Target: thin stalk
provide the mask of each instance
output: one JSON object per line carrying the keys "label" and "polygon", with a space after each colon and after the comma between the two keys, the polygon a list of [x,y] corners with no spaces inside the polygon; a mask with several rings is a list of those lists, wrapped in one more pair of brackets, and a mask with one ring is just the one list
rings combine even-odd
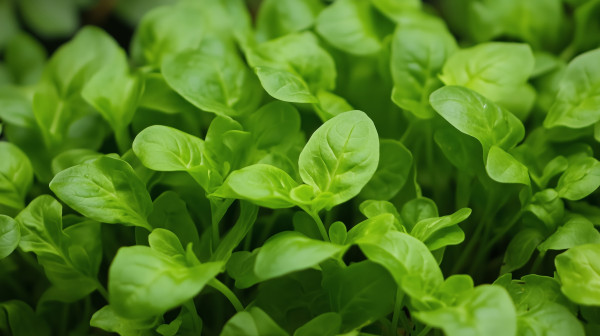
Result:
{"label": "thin stalk", "polygon": [[544,254],[540,253],[539,252],[531,268],[530,274],[537,274],[538,271],[542,264],[544,258]]}
{"label": "thin stalk", "polygon": [[201,321],[198,316],[197,310],[194,302],[193,299],[189,299],[191,300],[186,301],[183,305],[188,311],[195,314],[195,317],[191,319],[194,325],[194,329],[192,330],[198,331],[202,330],[202,325]]}
{"label": "thin stalk", "polygon": [[107,290],[96,278],[96,288],[106,301],[109,302],[109,295]]}
{"label": "thin stalk", "polygon": [[392,319],[392,327],[393,335],[397,335],[398,324],[400,316],[400,314],[403,314],[402,310],[401,312],[402,307],[403,297],[403,293],[400,288],[398,288],[396,293],[395,304]]}
{"label": "thin stalk", "polygon": [[410,322],[405,314],[401,311],[399,315],[400,321],[405,331],[405,334],[408,335],[411,329]]}
{"label": "thin stalk", "polygon": [[239,312],[244,310],[244,306],[234,293],[225,285],[221,282],[215,278],[210,281],[209,281],[208,285],[215,289],[225,296],[229,301],[235,309],[238,313]]}
{"label": "thin stalk", "polygon": [[318,214],[314,213],[311,211],[312,212],[308,212],[308,213],[315,221],[320,232],[322,236],[323,240],[329,242],[330,240],[327,232],[325,228],[324,224]]}
{"label": "thin stalk", "polygon": [[124,154],[131,146],[132,141],[129,129],[126,125],[125,127],[119,129],[115,129],[114,134],[118,149],[120,154]]}
{"label": "thin stalk", "polygon": [[432,328],[431,326],[427,326],[421,330],[417,336],[423,336],[427,335]]}
{"label": "thin stalk", "polygon": [[479,241],[479,237],[480,237],[484,227],[486,226],[486,222],[480,222],[477,226],[467,245],[460,255],[458,261],[454,265],[451,271],[451,274],[457,274],[462,268],[467,260],[472,257],[472,252],[475,247]]}

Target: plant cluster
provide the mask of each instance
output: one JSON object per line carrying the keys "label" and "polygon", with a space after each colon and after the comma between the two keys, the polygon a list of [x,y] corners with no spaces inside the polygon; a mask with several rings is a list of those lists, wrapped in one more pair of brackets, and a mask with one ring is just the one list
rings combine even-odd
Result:
{"label": "plant cluster", "polygon": [[600,0],[452,0],[423,3],[418,0],[263,0],[256,9],[242,0],[184,0],[148,11],[137,26],[127,53],[106,31],[86,25],[47,59],[43,45],[26,33],[15,34],[5,45],[0,70],[0,300],[0,330],[16,336],[107,334],[133,335],[310,336],[360,335],[539,336],[600,334],[600,163],[596,158],[600,145]]}

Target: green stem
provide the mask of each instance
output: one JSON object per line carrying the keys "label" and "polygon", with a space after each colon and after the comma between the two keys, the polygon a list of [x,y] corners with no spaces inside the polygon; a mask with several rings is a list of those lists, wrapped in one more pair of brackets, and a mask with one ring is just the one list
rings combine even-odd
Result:
{"label": "green stem", "polygon": [[323,240],[329,242],[330,240],[328,234],[326,230],[323,222],[319,216],[318,214],[314,213],[311,211],[307,211],[307,212],[315,221],[320,232],[322,236]]}
{"label": "green stem", "polygon": [[531,268],[530,274],[536,274],[539,269],[541,266],[544,258],[544,254],[540,253],[539,252]]}
{"label": "green stem", "polygon": [[418,332],[420,333],[416,335],[418,336],[423,336],[427,335],[432,328],[433,327],[427,326],[420,331],[422,332]]}
{"label": "green stem", "polygon": [[397,335],[398,323],[400,317],[402,307],[403,298],[403,294],[402,290],[398,287],[396,294],[395,304],[392,319],[392,329],[393,335]]}
{"label": "green stem", "polygon": [[503,237],[518,221],[521,217],[523,211],[519,210],[510,220],[506,225],[502,226],[502,230],[496,234],[494,236],[490,241],[487,247],[488,250]]}
{"label": "green stem", "polygon": [[479,237],[480,237],[484,227],[486,226],[484,222],[479,222],[476,228],[467,245],[460,255],[459,259],[454,265],[451,271],[451,274],[457,274],[462,268],[467,260],[472,257],[472,252],[474,248],[479,241]]}
{"label": "green stem", "polygon": [[235,199],[226,199],[222,201],[210,198],[211,214],[211,223],[212,243],[213,251],[219,245],[220,241],[220,232],[219,225],[221,220]]}
{"label": "green stem", "polygon": [[115,129],[115,138],[119,152],[120,154],[124,154],[131,146],[132,141],[128,126],[119,129]]}
{"label": "green stem", "polygon": [[192,322],[194,326],[194,331],[198,331],[202,330],[202,324],[200,319],[198,316],[197,310],[194,302],[193,299],[189,299],[191,300],[186,301],[183,305],[189,312],[194,314],[194,318],[192,318]]}
{"label": "green stem", "polygon": [[224,295],[229,301],[233,306],[237,312],[243,311],[244,310],[244,306],[234,293],[225,285],[221,282],[215,278],[211,280],[208,284],[210,286],[218,291]]}
{"label": "green stem", "polygon": [[106,301],[109,302],[109,296],[108,292],[104,286],[96,279],[96,288],[100,294],[101,294]]}

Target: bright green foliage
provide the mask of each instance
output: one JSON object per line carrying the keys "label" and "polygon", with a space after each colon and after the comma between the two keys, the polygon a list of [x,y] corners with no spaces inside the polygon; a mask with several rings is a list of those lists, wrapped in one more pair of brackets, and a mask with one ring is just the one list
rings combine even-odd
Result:
{"label": "bright green foliage", "polygon": [[0,0],[0,335],[7,335],[236,336],[453,336],[600,335],[600,25],[600,0],[120,0]]}

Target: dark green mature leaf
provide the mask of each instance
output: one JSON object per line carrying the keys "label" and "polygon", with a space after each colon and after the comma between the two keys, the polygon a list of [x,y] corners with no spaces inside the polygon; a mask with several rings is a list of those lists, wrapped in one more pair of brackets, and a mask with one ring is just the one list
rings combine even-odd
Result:
{"label": "dark green mature leaf", "polygon": [[536,229],[523,229],[513,237],[508,246],[505,253],[501,273],[511,272],[524,266],[528,262],[536,248],[541,243],[544,238],[544,235]]}
{"label": "dark green mature leaf", "polygon": [[99,236],[100,230],[99,223],[90,221],[82,221],[63,230],[62,215],[62,206],[53,197],[46,195],[42,195],[35,199],[17,216],[16,220],[19,224],[21,235],[19,246],[23,251],[36,253],[38,262],[42,265],[49,280],[62,295],[54,299],[69,302],[78,300],[95,290],[98,286],[97,275],[102,255],[102,248],[101,241],[95,238]]}
{"label": "dark green mature leaf", "polygon": [[0,142],[0,155],[3,159],[0,162],[0,205],[6,206],[12,209],[19,210],[25,206],[24,201],[26,195],[31,187],[33,180],[33,170],[30,162],[26,155],[16,146],[7,142]]}
{"label": "dark green mature leaf", "polygon": [[350,111],[339,115],[325,122],[320,128],[315,131],[302,151],[299,158],[300,176],[305,183],[312,186],[320,193],[332,193],[332,199],[327,206],[328,208],[344,202],[357,195],[375,173],[379,159],[379,148],[377,132],[373,123],[363,111]]}
{"label": "dark green mature leaf", "polygon": [[11,300],[0,303],[0,330],[4,330],[12,335],[17,336],[39,335],[42,336],[51,335],[49,327],[45,320],[36,315],[29,305],[22,301],[15,300]]}
{"label": "dark green mature leaf", "polygon": [[147,218],[152,210],[152,203],[149,195],[143,183],[135,174],[130,165],[123,161],[105,156],[93,161],[84,163],[64,170],[55,176],[50,185],[51,190],[70,207],[90,218],[104,223],[121,223],[127,225],[139,226],[151,230]]}
{"label": "dark green mature leaf", "polygon": [[329,312],[318,316],[308,322],[294,332],[294,336],[309,336],[317,334],[324,336],[333,336],[337,335],[340,330],[342,320],[339,314],[333,312]]}
{"label": "dark green mature leaf", "polygon": [[331,274],[324,273],[323,287],[328,293],[332,309],[341,315],[343,330],[351,330],[369,324],[386,315],[392,311],[396,289],[395,281],[384,268],[370,261],[355,263],[344,269],[337,269]]}
{"label": "dark green mature leaf", "polygon": [[383,200],[388,200],[395,196],[402,188],[408,179],[410,171],[413,165],[413,158],[411,152],[400,142],[393,140],[380,140],[380,157],[377,169],[372,177],[363,189],[360,194],[364,199]]}
{"label": "dark green mature leaf", "polygon": [[4,215],[0,215],[0,259],[4,258],[11,254],[16,248],[18,246],[21,234],[20,229],[17,223],[10,217]]}

